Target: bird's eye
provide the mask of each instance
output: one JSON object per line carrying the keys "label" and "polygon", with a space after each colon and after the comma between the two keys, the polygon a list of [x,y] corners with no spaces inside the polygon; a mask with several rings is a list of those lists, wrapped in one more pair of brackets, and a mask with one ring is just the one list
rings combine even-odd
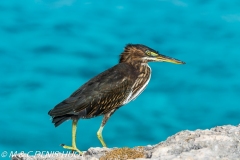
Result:
{"label": "bird's eye", "polygon": [[147,50],[144,52],[149,56],[151,56],[151,51]]}
{"label": "bird's eye", "polygon": [[158,54],[149,50],[146,50],[145,53],[149,56],[150,56],[154,57],[158,55]]}

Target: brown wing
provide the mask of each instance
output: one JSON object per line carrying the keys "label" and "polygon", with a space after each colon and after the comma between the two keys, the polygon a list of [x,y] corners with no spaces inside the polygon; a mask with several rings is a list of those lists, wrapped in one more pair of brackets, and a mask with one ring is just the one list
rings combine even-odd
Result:
{"label": "brown wing", "polygon": [[95,90],[93,95],[86,97],[86,96],[78,100],[78,101],[75,105],[74,112],[77,113],[81,113],[81,111],[85,110],[86,115],[83,115],[83,117],[88,118],[93,117],[107,113],[112,110],[117,108],[121,106],[128,96],[130,94],[131,90],[131,83],[129,83],[129,79],[120,80],[119,78],[119,81],[115,84],[112,83],[110,88],[109,86],[108,88],[107,84],[103,84],[98,88],[101,90]]}
{"label": "brown wing", "polygon": [[54,117],[58,116],[71,115],[77,115],[83,118],[89,118],[107,113],[109,111],[120,107],[126,99],[131,92],[131,88],[137,76],[133,69],[129,64],[121,63],[100,74],[89,81],[72,94],[71,96],[59,104],[53,109],[48,113]]}

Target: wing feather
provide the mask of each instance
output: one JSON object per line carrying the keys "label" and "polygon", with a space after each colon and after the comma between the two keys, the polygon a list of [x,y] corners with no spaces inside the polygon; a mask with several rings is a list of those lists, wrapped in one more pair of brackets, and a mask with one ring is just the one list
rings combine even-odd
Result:
{"label": "wing feather", "polygon": [[107,113],[115,108],[119,108],[130,93],[137,76],[134,72],[132,67],[129,64],[121,63],[98,75],[86,83],[72,94],[71,96],[57,105],[53,109],[49,111],[49,114],[54,117],[66,115],[79,115],[84,118],[89,118],[103,114]]}

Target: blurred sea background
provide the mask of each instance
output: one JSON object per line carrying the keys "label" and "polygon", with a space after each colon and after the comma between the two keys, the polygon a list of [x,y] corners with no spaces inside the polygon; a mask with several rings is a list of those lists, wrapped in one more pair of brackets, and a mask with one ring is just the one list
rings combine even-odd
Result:
{"label": "blurred sea background", "polygon": [[[140,0],[102,1],[80,0],[27,0],[23,1],[11,0],[0,1],[0,99],[1,103],[0,112],[0,152],[21,151],[65,151],[59,144],[71,145],[71,121],[67,121],[57,128],[51,123],[51,117],[46,113],[88,80],[103,71],[118,63],[119,55],[127,43],[137,43],[146,45],[158,51],[162,54],[176,58],[186,62],[186,65],[176,65],[168,63],[150,63],[152,70],[151,80],[147,88],[136,100],[121,108],[110,118],[103,131],[103,135],[108,147],[130,147],[155,144],[182,130],[208,129],[215,126],[231,124],[236,126],[240,121],[240,0],[229,1],[225,0]],[[77,133],[77,145],[79,149],[86,150],[91,147],[102,147],[96,136],[102,117],[97,118],[79,121]]]}

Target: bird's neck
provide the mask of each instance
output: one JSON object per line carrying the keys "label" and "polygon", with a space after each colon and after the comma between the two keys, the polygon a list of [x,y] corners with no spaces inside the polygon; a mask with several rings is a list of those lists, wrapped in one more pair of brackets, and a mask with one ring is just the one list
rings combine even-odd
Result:
{"label": "bird's neck", "polygon": [[131,64],[135,69],[139,71],[139,73],[144,73],[149,72],[150,68],[151,67],[147,64],[149,63],[141,62],[134,62],[136,63],[131,63]]}
{"label": "bird's neck", "polygon": [[132,87],[132,91],[131,96],[129,100],[130,101],[136,99],[137,96],[141,94],[146,87],[150,79],[151,75],[151,70],[150,66],[146,63],[136,63],[136,61],[133,65],[133,62],[131,65],[135,68],[137,76],[135,80],[135,82]]}
{"label": "bird's neck", "polygon": [[135,82],[132,87],[132,91],[128,100],[128,102],[135,99],[146,87],[150,79],[151,75],[151,69],[148,64],[146,60],[147,59],[142,59],[137,56],[136,57],[127,50],[125,50],[121,55],[119,63],[126,63],[134,68],[135,72],[134,72],[137,76],[135,80]]}

